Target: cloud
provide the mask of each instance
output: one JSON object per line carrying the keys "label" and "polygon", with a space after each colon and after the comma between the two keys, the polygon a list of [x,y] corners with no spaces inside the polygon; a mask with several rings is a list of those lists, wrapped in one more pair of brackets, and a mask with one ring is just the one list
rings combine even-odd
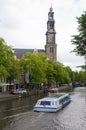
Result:
{"label": "cloud", "polygon": [[20,18],[19,14],[20,12],[18,8],[14,3],[15,2],[13,2],[9,0],[5,1],[5,0],[2,1],[2,0],[0,2],[0,10],[1,8],[0,13],[0,19],[1,23],[0,24],[1,28],[6,29],[4,30],[8,29],[12,29],[19,28],[20,22]]}

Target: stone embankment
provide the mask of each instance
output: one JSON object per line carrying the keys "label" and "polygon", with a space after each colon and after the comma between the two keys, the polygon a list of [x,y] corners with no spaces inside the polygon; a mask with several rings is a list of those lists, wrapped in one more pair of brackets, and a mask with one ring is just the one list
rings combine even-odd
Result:
{"label": "stone embankment", "polygon": [[0,93],[0,102],[3,101],[5,101],[15,99],[19,97],[19,95],[13,95],[6,93]]}
{"label": "stone embankment", "polygon": [[29,92],[26,93],[28,94],[22,94],[14,95],[7,93],[0,93],[0,102],[10,100],[17,99],[21,97],[26,97],[39,94],[43,93],[47,93],[47,89],[46,91],[42,90],[32,90]]}

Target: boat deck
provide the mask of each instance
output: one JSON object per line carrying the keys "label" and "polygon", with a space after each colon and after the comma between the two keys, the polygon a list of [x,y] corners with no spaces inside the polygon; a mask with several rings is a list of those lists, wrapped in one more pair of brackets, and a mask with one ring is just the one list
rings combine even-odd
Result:
{"label": "boat deck", "polygon": [[49,92],[48,95],[48,97],[53,97],[57,98],[61,97],[65,95],[65,93],[53,93]]}

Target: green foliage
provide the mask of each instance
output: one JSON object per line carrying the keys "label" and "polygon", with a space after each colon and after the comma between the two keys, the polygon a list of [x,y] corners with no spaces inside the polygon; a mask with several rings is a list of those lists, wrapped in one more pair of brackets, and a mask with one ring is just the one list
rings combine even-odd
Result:
{"label": "green foliage", "polygon": [[[71,40],[72,44],[74,44],[76,46],[74,50],[72,51],[75,52],[77,55],[84,56],[85,60],[86,63],[86,12],[85,10],[84,14],[83,14],[79,17],[77,17],[78,27],[78,35],[73,35],[72,37],[74,38]],[[86,66],[85,64],[85,68],[86,70]]]}
{"label": "green foliage", "polygon": [[49,61],[47,61],[48,63],[47,70],[46,71],[46,75],[47,83],[55,83],[55,75],[54,77],[55,73],[53,62]]}
{"label": "green foliage", "polygon": [[84,71],[80,70],[82,71],[77,71],[73,72],[74,77],[73,82],[82,82],[86,83],[86,71]]}
{"label": "green foliage", "polygon": [[86,72],[84,71],[80,71],[78,75],[78,80],[82,82],[86,82]]}
{"label": "green foliage", "polygon": [[2,78],[3,77],[7,77],[9,75],[6,69],[3,65],[0,65],[0,77]]}
{"label": "green foliage", "polygon": [[5,41],[3,40],[5,39],[0,38],[0,76],[2,77],[6,77],[10,74],[9,69],[11,67],[13,58],[14,58],[14,54],[10,47],[6,45]]}
{"label": "green foliage", "polygon": [[26,53],[23,59],[25,61],[23,62],[24,64],[23,63],[24,67],[23,67],[25,72],[29,72],[31,80],[31,82],[34,82],[38,83],[45,82],[46,78],[45,80],[46,74],[45,75],[46,67],[47,63],[46,65],[47,62],[46,61],[47,58],[45,54],[37,53],[38,54]]}
{"label": "green foliage", "polygon": [[19,70],[18,72],[19,66],[16,59],[15,60],[15,55],[12,49],[10,48],[12,47],[10,47],[6,44],[4,39],[2,38],[0,38],[0,77],[1,79],[5,78],[6,80],[6,77],[9,81],[10,82],[19,77]]}
{"label": "green foliage", "polygon": [[56,73],[55,74],[55,78],[56,82],[67,83],[69,83],[71,80],[68,73],[65,68],[63,64],[59,62],[55,62],[54,64],[54,68]]}
{"label": "green foliage", "polygon": [[71,81],[69,74],[66,70],[63,64],[62,64],[58,62],[53,62],[49,60],[48,60],[47,56],[43,53],[38,53],[34,54],[30,53],[26,53],[23,58],[22,60],[21,58],[21,65],[23,68],[23,72],[25,73],[29,72],[30,76],[30,78],[29,76],[31,82],[36,83],[48,83],[52,84],[52,83],[56,84],[57,82],[68,83]]}
{"label": "green foliage", "polygon": [[65,68],[68,73],[71,80],[71,82],[73,82],[74,76],[72,69],[68,66],[65,67]]}
{"label": "green foliage", "polygon": [[10,74],[7,78],[11,83],[14,79],[18,80],[22,79],[21,78],[22,73],[20,64],[18,60],[14,59],[14,61],[12,63],[10,68],[9,69]]}

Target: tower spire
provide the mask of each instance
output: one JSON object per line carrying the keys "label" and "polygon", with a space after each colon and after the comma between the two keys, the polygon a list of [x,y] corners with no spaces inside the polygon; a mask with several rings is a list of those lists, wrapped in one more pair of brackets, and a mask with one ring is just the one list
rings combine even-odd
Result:
{"label": "tower spire", "polygon": [[50,12],[52,12],[53,11],[52,4],[51,2]]}
{"label": "tower spire", "polygon": [[46,39],[45,51],[47,55],[50,59],[50,60],[55,61],[57,60],[57,47],[55,39],[56,31],[55,32],[55,27],[54,14],[53,10],[52,5],[51,6],[48,13],[48,17],[47,26]]}

